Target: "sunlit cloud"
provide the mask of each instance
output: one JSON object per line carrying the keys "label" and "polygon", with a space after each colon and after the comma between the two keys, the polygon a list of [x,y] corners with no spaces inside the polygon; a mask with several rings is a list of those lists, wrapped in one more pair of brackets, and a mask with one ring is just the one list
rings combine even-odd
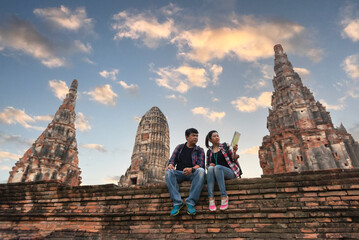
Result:
{"label": "sunlit cloud", "polygon": [[174,23],[173,19],[168,18],[160,23],[157,18],[152,14],[148,12],[142,13],[136,13],[128,11],[123,11],[118,13],[113,16],[114,23],[112,24],[112,28],[116,33],[114,37],[115,40],[120,40],[124,38],[137,39],[141,40],[143,44],[150,48],[156,48],[159,44],[160,40],[168,39],[174,30]]}
{"label": "sunlit cloud", "polygon": [[79,146],[82,148],[84,148],[96,150],[101,152],[105,152],[107,151],[104,147],[103,145],[97,144],[84,144]]}
{"label": "sunlit cloud", "polygon": [[260,146],[255,146],[244,150],[240,152],[239,151],[239,155],[243,155],[247,154],[252,155],[258,155],[259,147]]}
{"label": "sunlit cloud", "polygon": [[121,176],[114,176],[112,177],[102,178],[102,181],[103,183],[112,184],[110,183],[114,184],[118,184],[119,180],[120,180]]}
{"label": "sunlit cloud", "polygon": [[11,169],[11,167],[3,165],[1,167],[0,165],[0,170],[5,171],[10,171]]}
{"label": "sunlit cloud", "polygon": [[137,84],[132,84],[128,85],[127,83],[123,81],[119,81],[119,84],[127,91],[132,94],[136,94],[137,93],[139,88]]}
{"label": "sunlit cloud", "polygon": [[[159,76],[156,80],[157,85],[175,91],[182,93],[186,93],[190,88],[195,87],[206,88],[210,81],[217,82],[218,76],[223,68],[217,65],[213,68],[214,65],[207,65],[208,68],[197,68],[186,65],[184,65],[177,68],[173,68],[169,67],[159,68],[155,71],[151,65],[151,70]],[[214,77],[211,81],[210,76]]]}
{"label": "sunlit cloud", "polygon": [[223,71],[223,67],[215,64],[214,64],[210,67],[210,71],[211,71],[213,76],[212,79],[213,84],[216,85],[218,81],[219,77],[219,76],[222,72]]}
{"label": "sunlit cloud", "polygon": [[327,110],[341,110],[345,108],[344,102],[346,98],[347,97],[343,97],[339,99],[338,100],[338,104],[334,105],[332,105],[328,104],[325,100],[321,99],[318,101],[323,104],[322,105],[326,107]]}
{"label": "sunlit cloud", "polygon": [[91,125],[89,124],[88,117],[83,114],[83,113],[80,112],[78,113],[77,114],[75,123],[76,129],[82,132],[86,132],[92,129]]}
{"label": "sunlit cloud", "polygon": [[201,115],[206,118],[214,122],[217,121],[221,120],[227,114],[224,112],[217,112],[213,111],[208,108],[200,107],[196,107],[191,110],[194,115]]}
{"label": "sunlit cloud", "polygon": [[87,92],[84,93],[87,94],[91,96],[91,99],[102,104],[113,106],[117,105],[116,104],[117,99],[117,95],[116,93],[112,91],[111,86],[108,84],[105,85],[96,87],[93,91]]}
{"label": "sunlit cloud", "polygon": [[341,20],[341,24],[343,28],[341,35],[344,38],[348,38],[352,40],[353,42],[357,42],[359,39],[359,16],[358,12],[353,4],[348,4],[343,8],[341,9],[340,14],[342,19]]}
{"label": "sunlit cloud", "polygon": [[259,108],[263,108],[270,107],[271,105],[271,100],[272,92],[263,92],[258,98],[250,97],[240,97],[230,103],[239,111],[244,112],[253,112],[259,109]]}
{"label": "sunlit cloud", "polygon": [[116,80],[117,79],[117,75],[119,72],[119,70],[117,69],[112,70],[114,71],[110,71],[104,70],[100,72],[99,71],[100,76],[102,76],[104,78],[109,78],[113,80]]}
{"label": "sunlit cloud", "polygon": [[61,100],[63,100],[66,96],[67,93],[68,95],[69,89],[67,85],[64,81],[60,80],[53,79],[55,80],[49,80],[49,85],[52,91],[54,92],[55,96]]}
{"label": "sunlit cloud", "polygon": [[36,121],[40,121],[51,122],[53,120],[53,116],[51,115],[45,115],[43,116],[35,116],[34,119]]}
{"label": "sunlit cloud", "polygon": [[17,159],[21,158],[21,156],[16,154],[13,154],[9,152],[4,152],[0,150],[0,162],[6,160],[19,160]]}
{"label": "sunlit cloud", "polygon": [[136,116],[135,117],[134,115],[133,120],[138,123],[141,121],[142,117]]}
{"label": "sunlit cloud", "polygon": [[18,51],[23,52],[39,60],[46,66],[50,68],[61,67],[65,65],[65,60],[56,56],[56,49],[55,45],[37,31],[37,29],[30,23],[26,21],[17,18],[17,17],[13,17],[8,21],[4,22],[0,27],[0,45],[5,48]]}
{"label": "sunlit cloud", "polygon": [[93,20],[87,17],[86,9],[83,7],[79,7],[74,10],[69,9],[65,6],[61,5],[61,8],[48,8],[36,9],[33,11],[35,15],[37,15],[43,18],[47,21],[58,27],[73,31],[77,31],[81,28],[88,30],[92,30],[93,26]]}
{"label": "sunlit cloud", "polygon": [[298,73],[301,77],[305,77],[309,75],[310,75],[310,71],[308,69],[304,68],[293,68],[294,71]]}
{"label": "sunlit cloud", "polygon": [[96,63],[90,59],[88,58],[84,58],[83,60],[88,63],[92,65],[96,65]]}
{"label": "sunlit cloud", "polygon": [[344,70],[348,76],[349,77],[353,79],[358,79],[359,77],[359,54],[357,54],[349,56],[343,61],[342,66]]}
{"label": "sunlit cloud", "polygon": [[219,98],[213,97],[211,98],[212,102],[219,102],[221,100],[217,99]]}
{"label": "sunlit cloud", "polygon": [[85,53],[90,53],[92,51],[92,47],[90,43],[87,43],[85,44],[78,40],[75,40],[74,42],[74,46],[76,50],[77,48],[77,51]]}
{"label": "sunlit cloud", "polygon": [[290,51],[306,55],[314,61],[320,60],[322,52],[320,49],[308,48],[309,43],[306,37],[307,33],[305,27],[296,23],[287,21],[265,21],[259,20],[251,16],[243,16],[236,19],[234,26],[228,27],[219,27],[215,28],[208,26],[202,29],[194,29],[180,32],[170,41],[178,46],[180,50],[179,55],[189,59],[204,63],[216,59],[222,59],[226,57],[236,57],[241,60],[245,61],[254,62],[260,59],[273,57],[273,46],[278,43],[282,43],[285,47],[286,51]]}
{"label": "sunlit cloud", "polygon": [[171,99],[178,100],[178,101],[183,103],[183,104],[187,103],[187,98],[182,95],[177,95],[173,94],[171,95],[167,95],[166,97],[167,99]]}
{"label": "sunlit cloud", "polygon": [[5,108],[1,113],[0,111],[0,123],[7,124],[5,125],[19,124],[26,128],[29,128],[39,130],[43,130],[43,128],[41,127],[33,126],[29,124],[31,123],[35,123],[36,121],[35,119],[25,113],[25,111],[23,110],[16,109],[10,106]]}

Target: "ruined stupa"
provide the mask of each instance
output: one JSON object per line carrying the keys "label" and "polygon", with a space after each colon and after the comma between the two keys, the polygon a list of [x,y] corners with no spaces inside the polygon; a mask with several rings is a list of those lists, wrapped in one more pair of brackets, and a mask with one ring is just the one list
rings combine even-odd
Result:
{"label": "ruined stupa", "polygon": [[78,155],[76,137],[75,121],[76,115],[74,110],[77,96],[77,88],[78,84],[77,80],[73,80],[69,92],[56,113],[52,121],[45,130],[19,160],[12,169],[8,182],[8,183],[41,181],[53,179],[58,180],[70,186],[77,186],[81,184],[80,169],[78,166]]}
{"label": "ruined stupa", "polygon": [[137,131],[131,160],[131,164],[124,175],[120,177],[119,186],[127,186],[144,185],[148,183],[154,183],[164,181],[164,170],[169,158],[169,143],[170,145],[169,130],[167,120],[165,116],[158,107],[152,107],[141,119]]}
{"label": "ruined stupa", "polygon": [[264,174],[270,174],[290,172],[299,172],[307,170],[315,170],[337,168],[347,169],[359,167],[359,145],[346,130],[342,124],[339,128],[334,128],[330,115],[322,104],[314,99],[313,95],[308,88],[304,86],[299,75],[293,69],[292,65],[283,51],[283,47],[279,44],[274,46],[275,55],[274,66],[275,76],[273,80],[274,91],[272,97],[271,103],[272,109],[269,109],[269,115],[267,119],[267,125],[270,135],[263,138],[263,142],[259,152],[260,164]]}

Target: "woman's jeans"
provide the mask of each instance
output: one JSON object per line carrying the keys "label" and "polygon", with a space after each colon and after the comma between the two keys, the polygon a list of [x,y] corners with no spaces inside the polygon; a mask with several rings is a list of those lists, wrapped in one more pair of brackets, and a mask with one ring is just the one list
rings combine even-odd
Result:
{"label": "woman's jeans", "polygon": [[208,197],[213,199],[214,195],[214,184],[216,179],[221,193],[222,198],[227,196],[225,185],[225,179],[231,179],[235,178],[235,175],[232,169],[229,168],[221,165],[218,165],[214,166],[209,166],[207,172],[207,179]]}
{"label": "woman's jeans", "polygon": [[182,205],[183,201],[179,192],[179,188],[178,183],[185,181],[192,181],[190,189],[189,196],[186,200],[186,203],[190,205],[195,206],[200,196],[205,180],[205,172],[203,168],[199,168],[193,173],[188,176],[184,175],[183,171],[173,170],[167,170],[165,173],[165,179],[170,195],[172,201],[174,206]]}

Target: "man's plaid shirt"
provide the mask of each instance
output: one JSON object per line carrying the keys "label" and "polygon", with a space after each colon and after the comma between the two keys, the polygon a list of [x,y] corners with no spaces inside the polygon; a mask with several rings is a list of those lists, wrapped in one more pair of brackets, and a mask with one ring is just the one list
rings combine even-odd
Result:
{"label": "man's plaid shirt", "polygon": [[[204,151],[202,148],[196,145],[195,146],[192,153],[192,162],[193,166],[199,165],[200,167],[205,168]],[[185,144],[179,144],[175,149],[170,159],[169,160],[168,165],[171,164],[174,166],[176,166],[177,162]]]}

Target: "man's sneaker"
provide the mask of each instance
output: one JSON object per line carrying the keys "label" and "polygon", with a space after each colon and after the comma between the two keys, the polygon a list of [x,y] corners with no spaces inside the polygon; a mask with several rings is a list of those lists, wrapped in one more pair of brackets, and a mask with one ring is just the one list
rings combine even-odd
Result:
{"label": "man's sneaker", "polygon": [[220,210],[225,210],[229,207],[228,206],[229,197],[227,196],[225,200],[221,200],[221,203]]}
{"label": "man's sneaker", "polygon": [[191,215],[195,215],[196,214],[196,210],[194,206],[187,204],[187,214]]}
{"label": "man's sneaker", "polygon": [[171,216],[175,216],[178,215],[178,214],[180,210],[184,205],[184,203],[180,204],[182,205],[177,205],[172,208],[174,209],[172,209],[170,214]]}
{"label": "man's sneaker", "polygon": [[209,210],[213,212],[213,211],[217,211],[216,210],[215,200],[209,200]]}

